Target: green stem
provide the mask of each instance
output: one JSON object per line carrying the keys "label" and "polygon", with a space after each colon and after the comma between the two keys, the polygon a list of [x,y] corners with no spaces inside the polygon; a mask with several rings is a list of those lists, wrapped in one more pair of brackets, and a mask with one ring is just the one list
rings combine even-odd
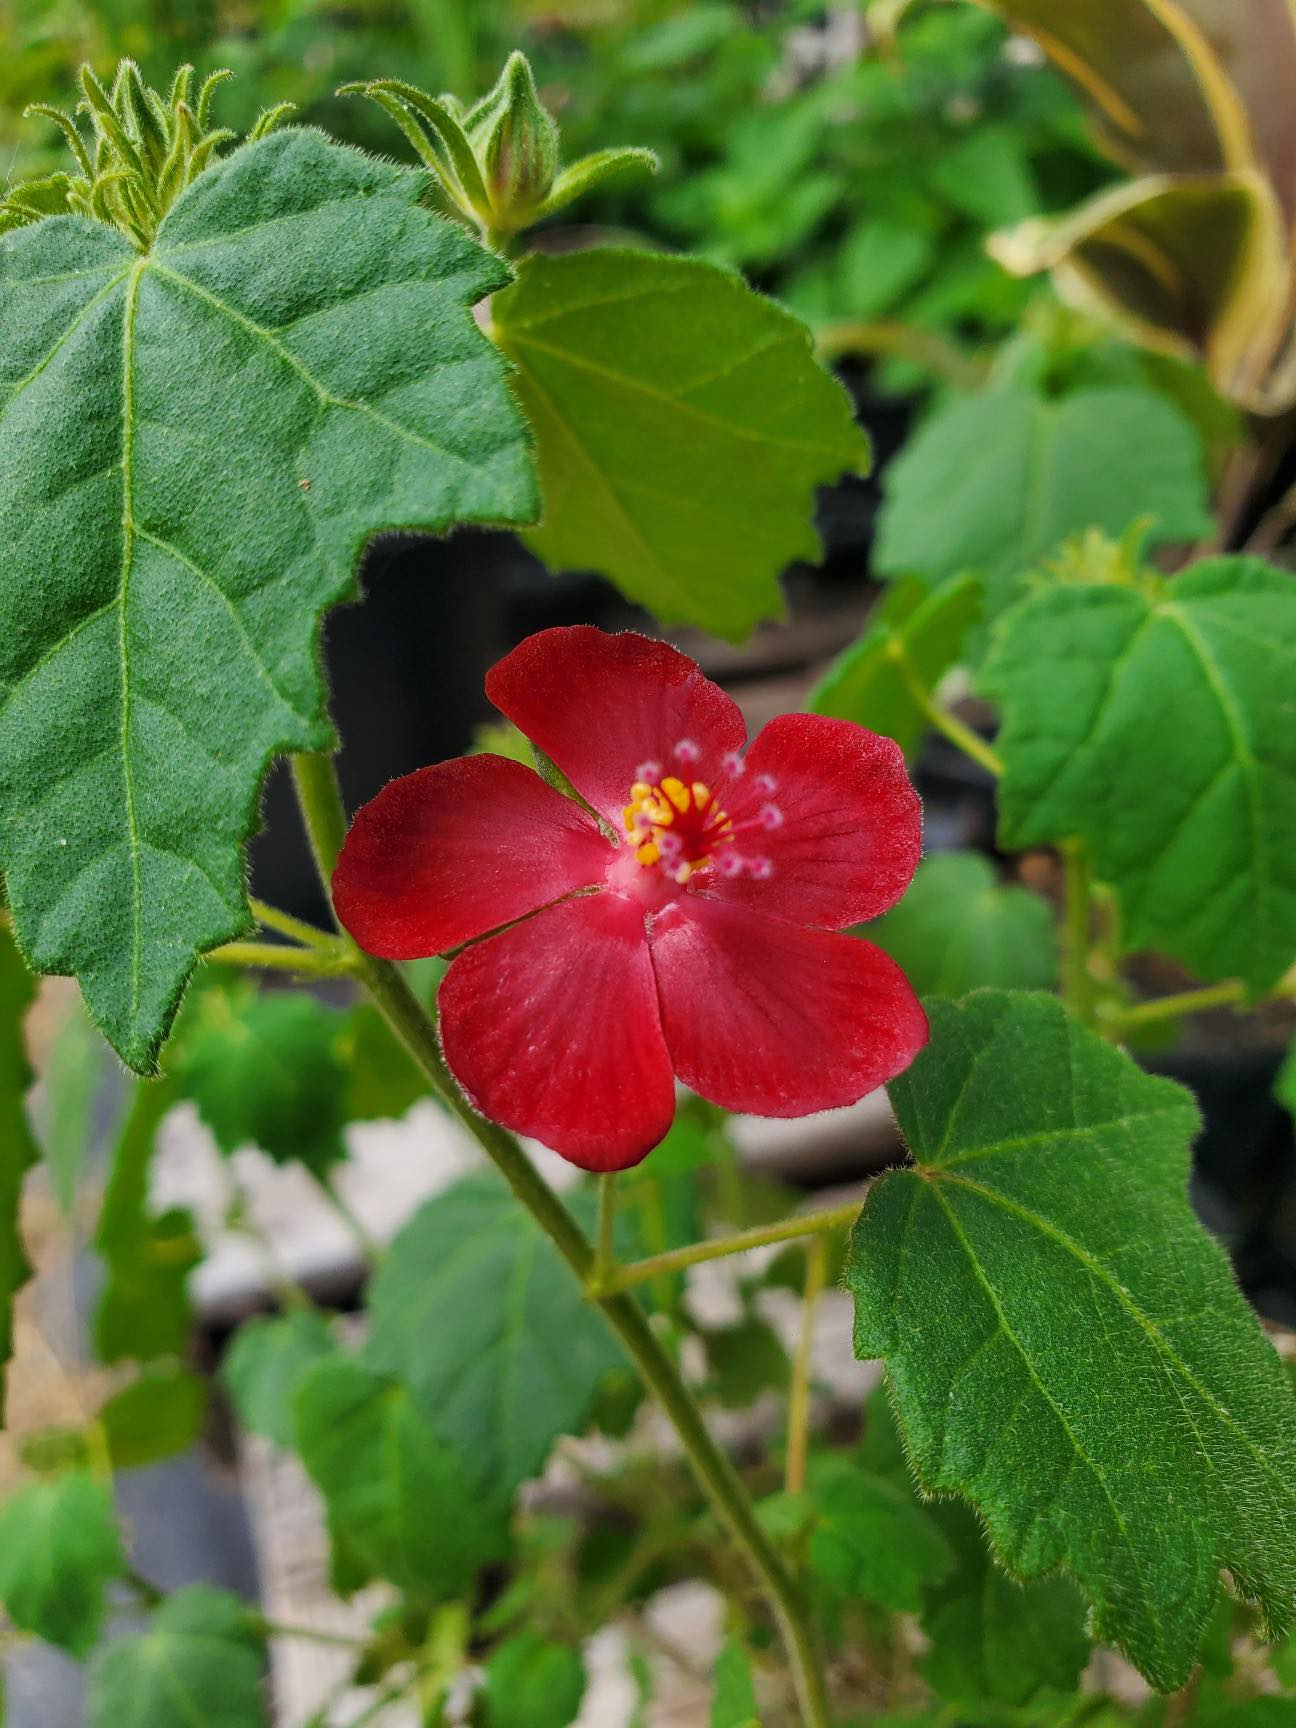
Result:
{"label": "green stem", "polygon": [[[708,1433],[700,1409],[635,1299],[622,1289],[591,1296],[674,1427],[695,1474],[716,1513],[746,1557],[763,1590],[780,1629],[793,1674],[805,1728],[830,1728],[826,1690],[811,1625],[797,1585],[760,1521],[735,1466]],[[588,1288],[595,1265],[594,1251],[575,1219],[540,1176],[512,1134],[474,1113],[456,1085],[442,1056],[435,1026],[395,965],[355,951],[361,980],[444,1104],[473,1135],[519,1199],[553,1243],[583,1287]],[[301,808],[322,880],[328,885],[345,832],[345,812],[330,758],[318,755],[293,757],[293,771]]]}
{"label": "green stem", "polygon": [[339,1190],[334,1172],[330,1171],[326,1175],[314,1177],[317,1185],[338,1216],[350,1232],[363,1258],[376,1265],[384,1256],[384,1246],[372,1235]]}
{"label": "green stem", "polygon": [[365,1647],[366,1639],[359,1637],[307,1626],[283,1624],[268,1620],[255,1612],[248,1616],[249,1625],[263,1638],[283,1638],[358,1651]]}
{"label": "green stem", "polygon": [[328,933],[259,899],[251,898],[250,905],[254,916],[261,927],[272,930],[308,947],[331,947],[336,939]]}
{"label": "green stem", "polygon": [[842,1206],[792,1217],[770,1225],[756,1227],[726,1236],[713,1238],[623,1265],[606,1281],[605,1290],[624,1291],[662,1275],[674,1273],[703,1262],[727,1257],[756,1248],[846,1228],[853,1224],[860,1212],[860,1200]]}
{"label": "green stem", "polygon": [[299,976],[331,977],[352,975],[356,969],[352,955],[335,942],[330,949],[236,941],[222,945],[206,954],[207,961],[219,964],[248,968],[289,971]]}
{"label": "green stem", "polygon": [[806,1250],[806,1264],[800,1334],[794,1360],[789,1399],[785,1478],[785,1488],[790,1493],[801,1493],[805,1490],[808,1448],[811,1380],[815,1313],[825,1284],[826,1272],[825,1244],[821,1235],[810,1238]]}
{"label": "green stem", "polygon": [[1083,841],[1071,840],[1063,843],[1061,849],[1064,868],[1064,968],[1063,985],[1064,997],[1073,1014],[1086,1026],[1094,1019],[1092,979],[1089,969],[1089,958],[1092,922],[1091,885],[1086,847]]}
{"label": "green stem", "polygon": [[615,1227],[616,1205],[615,1173],[608,1172],[598,1177],[598,1207],[594,1267],[591,1279],[591,1290],[596,1292],[602,1289],[608,1276],[615,1268]]}
{"label": "green stem", "polygon": [[889,657],[895,665],[908,693],[932,726],[943,735],[962,752],[996,778],[1002,777],[1004,769],[1002,760],[994,749],[973,730],[937,702],[926,686],[899,639],[893,637],[888,646]]}

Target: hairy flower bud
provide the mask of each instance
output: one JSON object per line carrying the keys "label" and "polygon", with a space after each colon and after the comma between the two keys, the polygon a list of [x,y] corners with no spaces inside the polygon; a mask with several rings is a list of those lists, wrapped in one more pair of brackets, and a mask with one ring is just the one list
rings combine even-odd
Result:
{"label": "hairy flower bud", "polygon": [[545,199],[553,184],[558,165],[558,127],[540,101],[528,60],[516,51],[509,58],[494,89],[470,111],[465,125],[494,209],[503,226],[514,227]]}

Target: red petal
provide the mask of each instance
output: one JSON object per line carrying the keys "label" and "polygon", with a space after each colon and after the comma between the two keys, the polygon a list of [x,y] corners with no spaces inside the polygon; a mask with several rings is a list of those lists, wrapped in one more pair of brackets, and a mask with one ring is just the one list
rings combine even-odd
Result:
{"label": "red petal", "polygon": [[788,1118],[852,1103],[904,1070],[928,1039],[927,1019],[903,973],[887,954],[862,939],[794,925],[699,896],[690,896],[659,913],[650,942],[667,1045],[680,1079],[705,1098],[728,1109]]}
{"label": "red petal", "polygon": [[[766,724],[745,756],[746,772],[740,784],[748,794],[753,814],[768,801],[782,818],[777,829],[744,833],[739,843],[743,852],[766,857],[773,869],[765,880],[745,874],[726,879],[717,872],[705,891],[714,897],[752,905],[773,915],[834,930],[872,919],[891,907],[907,889],[921,856],[921,803],[907,775],[902,752],[894,742],[850,722],[810,714],[787,714]],[[756,780],[767,775],[774,785],[766,798],[756,792]]]}
{"label": "red petal", "polygon": [[522,764],[489,754],[442,762],[393,781],[356,814],[331,883],[337,917],[364,950],[385,958],[406,959],[441,953],[498,928],[578,889],[601,881],[615,854],[588,816]]}
{"label": "red petal", "polygon": [[460,954],[451,965],[440,989],[441,1035],[447,1062],[475,1108],[494,1121],[535,1138],[588,1171],[619,1170],[638,1163],[667,1132],[676,1107],[672,1071],[662,1031],[642,909],[617,896],[604,893],[568,900]]}
{"label": "red petal", "polygon": [[667,644],[634,633],[608,634],[589,626],[551,628],[528,638],[489,671],[486,681],[487,696],[540,750],[552,759],[587,801],[619,829],[639,766],[653,760],[668,768],[674,745],[686,739],[700,751],[697,777],[717,772],[721,757],[742,747],[747,732],[738,706],[687,657]]}

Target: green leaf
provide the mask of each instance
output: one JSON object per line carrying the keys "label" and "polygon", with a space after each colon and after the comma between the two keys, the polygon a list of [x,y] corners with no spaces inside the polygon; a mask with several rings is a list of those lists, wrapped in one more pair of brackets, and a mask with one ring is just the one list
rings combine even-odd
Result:
{"label": "green leaf", "polygon": [[761,1728],[749,1664],[742,1645],[732,1637],[723,1646],[715,1661],[713,1672],[714,1687],[708,1728]]}
{"label": "green leaf", "polygon": [[702,1335],[706,1353],[709,1391],[728,1407],[745,1408],[753,1404],[765,1391],[785,1388],[789,1375],[789,1360],[783,1344],[770,1325],[756,1314],[749,1313],[733,1324],[705,1330]]}
{"label": "green leaf", "polygon": [[466,1591],[482,1566],[507,1550],[507,1508],[474,1497],[468,1473],[457,1455],[432,1430],[404,1387],[350,1359],[319,1361],[299,1380],[292,1403],[296,1449],[326,1500],[330,1532],[344,1560],[334,1573],[338,1587],[377,1575],[421,1600],[441,1600]]}
{"label": "green leaf", "polygon": [[1044,900],[1021,886],[1003,886],[991,862],[976,852],[938,854],[923,861],[906,895],[894,909],[867,929],[867,936],[893,956],[920,995],[935,993],[956,996],[983,986],[1047,990],[1057,982],[1057,946],[1054,916]]}
{"label": "green leaf", "polygon": [[982,684],[1003,706],[1003,725],[997,744],[1005,769],[999,788],[1001,842],[1010,850],[1076,836],[1088,840],[1096,873],[1119,894],[1122,942],[1128,950],[1151,948],[1173,955],[1207,980],[1241,977],[1257,993],[1277,981],[1296,955],[1296,731],[1290,700],[1296,677],[1296,587],[1289,576],[1249,557],[1204,560],[1168,584],[1148,574],[1138,586],[1068,584],[1031,595],[1003,619],[985,666]]}
{"label": "green leaf", "polygon": [[116,231],[77,216],[38,222],[5,235],[0,253],[0,300],[7,340],[0,366],[0,602],[7,624],[0,652],[0,847],[18,939],[37,970],[77,974],[94,1018],[130,1067],[150,1071],[197,955],[250,928],[241,848],[257,818],[261,780],[274,753],[329,747],[316,642],[322,611],[356,591],[354,568],[367,538],[380,529],[531,519],[535,502],[529,450],[498,359],[473,322],[470,306],[507,277],[501,263],[418,203],[425,177],[289,129],[242,147],[194,181],[165,216],[150,252],[138,255]]}
{"label": "green leaf", "polygon": [[13,1624],[82,1659],[96,1642],[105,1617],[107,1584],[122,1574],[125,1564],[110,1487],[86,1474],[75,1473],[25,1486],[0,1505],[0,1601]]}
{"label": "green leaf", "polygon": [[188,1276],[203,1255],[189,1212],[176,1207],[156,1216],[147,1211],[149,1170],[158,1127],[179,1098],[172,1080],[137,1083],[115,1147],[94,1245],[105,1265],[105,1279],[95,1309],[93,1327],[96,1354],[105,1364],[182,1354],[189,1329]]}
{"label": "green leaf", "polygon": [[597,569],[664,622],[690,622],[734,639],[783,609],[777,577],[793,559],[817,560],[822,549],[811,522],[815,487],[865,466],[868,450],[840,386],[814,361],[809,334],[790,314],[750,291],[738,277],[701,261],[636,251],[598,249],[523,261],[516,284],[492,302],[496,339],[518,366],[517,389],[536,435],[545,517],[527,540],[552,569]]}
{"label": "green leaf", "polygon": [[994,1560],[973,1514],[955,1501],[933,1504],[931,1514],[957,1559],[952,1572],[925,1592],[921,1619],[930,1647],[922,1663],[923,1676],[935,1692],[954,1703],[983,1710],[988,1703],[1016,1707],[1027,1705],[1043,1688],[1074,1692],[1090,1654],[1084,1598],[1070,1580],[1058,1574],[1021,1584]]}
{"label": "green leaf", "polygon": [[263,1645],[246,1607],[232,1594],[204,1585],[194,1585],[174,1593],[159,1607],[144,1633],[124,1638],[103,1651],[92,1668],[87,1689],[87,1728],[123,1728],[123,1724],[147,1724],[149,1728],[266,1728],[268,1721],[262,1696]]}
{"label": "green leaf", "polygon": [[154,1368],[110,1398],[98,1412],[113,1468],[122,1469],[144,1466],[186,1450],[200,1435],[207,1407],[207,1382],[180,1366]]}
{"label": "green leaf", "polygon": [[339,1055],[348,1072],[348,1083],[344,1109],[347,1120],[358,1121],[402,1118],[415,1103],[428,1095],[428,1084],[404,1045],[372,1002],[361,1001],[349,1012],[340,1038]]}
{"label": "green leaf", "polygon": [[570,1270],[510,1192],[491,1178],[470,1178],[429,1201],[395,1238],[369,1292],[372,1333],[366,1354],[372,1365],[404,1379],[435,1432],[456,1449],[484,1493],[505,1495],[538,1472],[557,1436],[578,1431],[604,1376],[620,1362],[602,1317],[588,1305]]}
{"label": "green leaf", "polygon": [[21,959],[4,924],[0,922],[0,1144],[5,1150],[0,1162],[0,1421],[4,1415],[7,1365],[13,1351],[13,1296],[32,1274],[19,1230],[21,1196],[24,1176],[40,1156],[31,1129],[26,1100],[33,1078],[22,1033],[27,1011],[35,996],[35,982]]}
{"label": "green leaf", "polygon": [[291,1448],[294,1439],[293,1400],[301,1380],[315,1364],[338,1353],[325,1316],[310,1308],[279,1317],[253,1319],[240,1328],[222,1365],[221,1376],[241,1421],[249,1430],[270,1439],[283,1449]]}
{"label": "green leaf", "polygon": [[1004,1563],[1023,1579],[1066,1568],[1094,1601],[1096,1637],[1118,1643],[1155,1686],[1171,1690],[1185,1681],[1216,1601],[1222,1567],[1277,1632],[1292,1618],[1296,1561],[1288,1535],[1296,1508],[1296,1406],[1280,1364],[1236,1287],[1226,1257],[1195,1220],[1187,1201],[1188,1148],[1198,1120],[1192,1097],[1171,1082],[1143,1074],[1126,1055],[1072,1022],[1054,997],[982,991],[958,1005],[929,999],[933,1041],[889,1092],[915,1167],[886,1174],[871,1189],[853,1236],[848,1282],[856,1298],[858,1355],[886,1357],[909,1452],[925,1492],[959,1492],[971,1499]]}
{"label": "green leaf", "polygon": [[808,698],[807,707],[813,712],[849,720],[894,739],[910,755],[928,731],[929,723],[904,671],[929,693],[957,661],[967,633],[980,616],[982,595],[980,582],[965,575],[931,592],[916,578],[903,579],[888,587],[864,634],[838,657]]}
{"label": "green leaf", "polygon": [[525,1631],[497,1647],[485,1665],[487,1711],[490,1728],[570,1728],[579,1712],[587,1681],[581,1654],[567,1645],[548,1641],[533,1632]]}
{"label": "green leaf", "polygon": [[874,567],[884,575],[916,574],[933,583],[972,568],[986,581],[986,611],[993,617],[1015,596],[1017,580],[1074,533],[1097,526],[1117,538],[1135,518],[1152,517],[1155,542],[1194,542],[1212,531],[1200,443],[1192,426],[1172,404],[1151,392],[1113,388],[1081,390],[1054,401],[1020,390],[999,390],[950,401],[926,422],[887,471],[886,500],[880,516]]}
{"label": "green leaf", "polygon": [[193,1100],[222,1152],[229,1155],[245,1145],[255,1145],[280,1164],[296,1159],[318,1177],[347,1156],[341,1132],[346,1126],[350,1079],[340,1053],[345,1018],[336,1010],[303,992],[247,990],[208,993],[184,1029],[175,1066],[182,1093]]}
{"label": "green leaf", "polygon": [[65,1218],[71,1214],[76,1199],[77,1187],[89,1155],[96,1099],[104,1077],[107,1050],[78,999],[74,999],[53,1043],[45,1069],[39,1105],[35,1113],[37,1133],[56,1196]]}
{"label": "green leaf", "polygon": [[815,1514],[808,1550],[809,1564],[816,1577],[842,1596],[869,1601],[897,1611],[918,1611],[924,1586],[946,1574],[953,1563],[953,1554],[927,1509],[917,1502],[908,1484],[867,1474],[856,1458],[824,1453],[811,1459],[808,1486]]}

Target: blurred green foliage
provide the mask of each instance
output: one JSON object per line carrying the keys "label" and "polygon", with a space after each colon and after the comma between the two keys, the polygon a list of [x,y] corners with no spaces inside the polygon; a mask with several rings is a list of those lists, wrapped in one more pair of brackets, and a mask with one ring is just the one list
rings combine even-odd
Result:
{"label": "blurred green foliage", "polygon": [[[0,7],[0,145],[9,183],[61,167],[62,143],[52,125],[20,117],[33,99],[67,103],[83,59],[107,76],[121,54],[137,58],[147,79],[164,86],[178,60],[193,60],[201,74],[226,65],[237,75],[223,94],[222,121],[242,133],[271,105],[292,101],[302,121],[382,153],[405,148],[373,105],[334,94],[346,80],[394,75],[467,98],[488,85],[508,50],[521,46],[532,58],[544,100],[561,121],[566,156],[628,142],[657,150],[663,169],[654,182],[628,176],[581,205],[581,224],[737,265],[813,323],[865,322],[864,349],[887,348],[889,322],[959,337],[995,337],[1011,328],[1037,287],[1011,279],[984,252],[985,233],[1033,214],[1067,208],[1110,174],[1087,143],[1078,105],[1059,80],[992,18],[972,8],[919,3],[895,34],[871,25],[868,7],[717,0],[180,0],[4,0]],[[883,379],[904,389],[922,376],[904,357],[885,361]]]}

